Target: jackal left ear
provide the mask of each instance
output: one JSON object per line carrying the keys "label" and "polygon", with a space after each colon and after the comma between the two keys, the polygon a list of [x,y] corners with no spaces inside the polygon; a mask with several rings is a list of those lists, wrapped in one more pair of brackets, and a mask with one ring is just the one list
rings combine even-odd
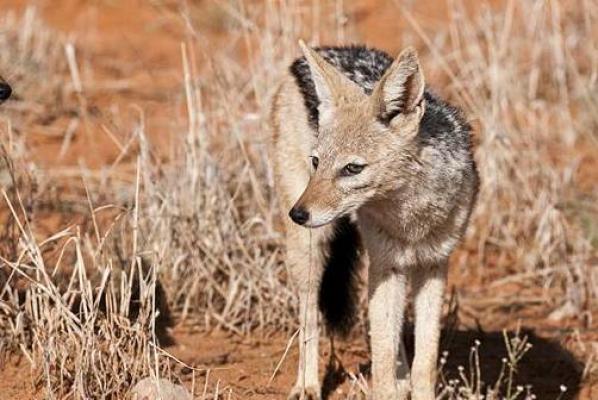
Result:
{"label": "jackal left ear", "polygon": [[351,98],[361,97],[366,98],[364,91],[355,83],[343,74],[335,67],[327,61],[315,50],[309,47],[300,39],[299,44],[309,67],[319,102],[318,109],[320,113],[320,119],[330,117],[336,104],[344,97]]}
{"label": "jackal left ear", "polygon": [[408,114],[416,110],[422,101],[424,92],[424,77],[415,48],[409,47],[402,52],[388,69],[375,88],[372,95],[372,100],[374,104],[374,111],[380,120],[390,123],[393,118],[399,114]]}

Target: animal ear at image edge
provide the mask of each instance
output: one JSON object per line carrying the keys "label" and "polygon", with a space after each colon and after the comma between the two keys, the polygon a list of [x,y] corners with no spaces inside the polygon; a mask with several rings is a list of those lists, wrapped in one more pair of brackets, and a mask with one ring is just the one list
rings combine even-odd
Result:
{"label": "animal ear at image edge", "polygon": [[1,77],[0,78],[0,103],[10,98],[10,97],[12,93],[12,89],[10,85]]}
{"label": "animal ear at image edge", "polygon": [[415,110],[417,106],[421,103],[424,94],[425,82],[423,73],[416,50],[412,47],[405,48],[393,63],[388,69],[375,88],[372,95],[372,99],[374,106],[374,111],[380,119],[388,123],[399,114],[407,114]]}

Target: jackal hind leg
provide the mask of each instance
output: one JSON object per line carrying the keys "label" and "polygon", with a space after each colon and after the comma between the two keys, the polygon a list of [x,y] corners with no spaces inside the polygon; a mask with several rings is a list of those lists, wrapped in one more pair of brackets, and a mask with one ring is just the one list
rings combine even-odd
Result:
{"label": "jackal hind leg", "polygon": [[412,282],[413,282],[415,315],[415,355],[412,368],[411,384],[413,400],[434,400],[437,371],[437,363],[439,342],[441,330],[441,319],[443,300],[446,283],[447,271],[447,265],[445,261],[439,265],[428,268],[423,268],[413,271]]}
{"label": "jackal hind leg", "polygon": [[367,245],[373,238],[365,240],[370,260],[369,275],[369,307],[368,312],[369,316],[372,362],[372,400],[406,400],[409,392],[409,371],[401,339],[407,287],[407,277],[402,271],[396,271],[387,252],[381,251],[377,244]]}
{"label": "jackal hind leg", "polygon": [[324,260],[320,245],[328,230],[324,229],[310,230],[297,226],[289,225],[287,231],[287,264],[295,286],[299,291],[300,313],[299,318],[300,322],[299,339],[299,362],[296,382],[288,398],[290,400],[320,400],[321,392],[318,370],[318,351],[319,337],[318,314],[318,290],[322,272]]}

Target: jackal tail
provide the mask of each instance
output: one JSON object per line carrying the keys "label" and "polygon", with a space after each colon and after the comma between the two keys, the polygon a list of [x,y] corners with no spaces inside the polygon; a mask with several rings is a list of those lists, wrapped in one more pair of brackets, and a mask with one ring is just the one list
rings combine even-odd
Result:
{"label": "jackal tail", "polygon": [[334,232],[329,244],[327,257],[319,291],[319,308],[323,315],[327,329],[330,333],[343,337],[347,337],[356,322],[359,298],[358,293],[358,273],[361,249],[359,232],[354,222],[347,216],[335,221]]}

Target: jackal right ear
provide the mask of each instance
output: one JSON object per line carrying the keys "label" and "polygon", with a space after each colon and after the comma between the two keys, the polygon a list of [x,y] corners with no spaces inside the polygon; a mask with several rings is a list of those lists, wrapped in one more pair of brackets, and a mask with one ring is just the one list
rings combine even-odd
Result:
{"label": "jackal right ear", "polygon": [[422,100],[424,92],[424,76],[415,49],[409,47],[403,51],[388,69],[377,85],[372,95],[372,99],[374,103],[375,112],[380,120],[390,123],[393,118],[399,114],[408,114],[415,110]]}
{"label": "jackal right ear", "polygon": [[336,104],[343,96],[347,95],[350,97],[361,96],[365,97],[365,93],[359,86],[344,75],[331,64],[327,61],[316,51],[308,46],[300,39],[299,44],[309,66],[311,75],[319,102],[318,110],[320,115],[320,120],[330,118]]}

